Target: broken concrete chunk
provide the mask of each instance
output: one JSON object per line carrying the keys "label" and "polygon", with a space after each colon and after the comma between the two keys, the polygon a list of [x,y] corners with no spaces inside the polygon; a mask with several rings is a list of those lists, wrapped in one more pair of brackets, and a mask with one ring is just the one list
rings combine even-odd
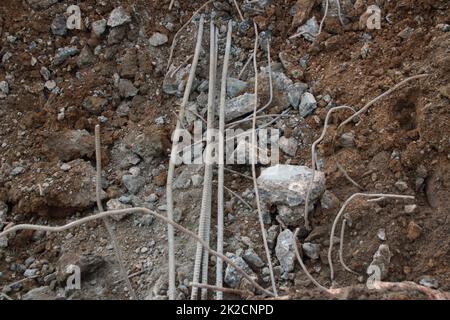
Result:
{"label": "broken concrete chunk", "polygon": [[[285,165],[279,164],[263,170],[257,180],[261,195],[261,199],[272,204],[284,204],[292,207],[304,204],[308,187],[308,184],[312,176],[312,170],[307,167],[303,166]],[[323,172],[317,171],[316,170],[310,197],[310,202],[313,202],[321,196],[325,189],[325,176]]]}
{"label": "broken concrete chunk", "polygon": [[[240,284],[243,277],[233,266],[229,265],[227,265],[225,272],[224,282],[230,287],[233,288],[238,288]],[[242,257],[238,257],[238,256],[232,253],[227,253],[226,256],[231,260],[239,267],[244,270],[247,274],[252,275],[254,274],[250,267],[248,265],[244,260]]]}
{"label": "broken concrete chunk", "polygon": [[126,12],[122,6],[115,8],[110,14],[107,24],[110,27],[115,27],[131,22],[131,18],[129,14]]}
{"label": "broken concrete chunk", "polygon": [[294,238],[294,234],[288,228],[282,232],[278,235],[277,243],[275,249],[276,256],[284,272],[291,272],[294,270],[295,260]]}
{"label": "broken concrete chunk", "polygon": [[225,111],[225,121],[227,122],[246,114],[251,112],[255,106],[255,95],[253,94],[246,93],[244,94],[229,100],[226,102]]}
{"label": "broken concrete chunk", "polygon": [[305,117],[312,113],[316,108],[317,107],[317,103],[315,98],[311,93],[307,92],[306,92],[301,96],[301,101],[299,107],[299,112],[301,117]]}
{"label": "broken concrete chunk", "polygon": [[385,244],[381,244],[376,252],[373,257],[373,260],[369,266],[367,270],[367,275],[374,275],[375,272],[375,277],[379,276],[379,280],[384,280],[387,275],[390,262],[392,255],[389,249],[389,246]]}

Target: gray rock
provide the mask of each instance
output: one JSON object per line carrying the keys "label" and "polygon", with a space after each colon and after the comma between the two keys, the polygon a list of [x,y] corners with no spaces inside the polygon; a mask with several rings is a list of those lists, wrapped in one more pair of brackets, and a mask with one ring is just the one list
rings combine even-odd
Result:
{"label": "gray rock", "polygon": [[305,93],[308,88],[308,85],[304,83],[300,82],[296,82],[288,87],[288,99],[289,103],[292,107],[296,108],[299,106],[301,99],[302,95]]}
{"label": "gray rock", "polygon": [[386,239],[386,233],[384,228],[380,229],[379,229],[377,233],[377,237],[382,241],[385,241]]}
{"label": "gray rock", "polygon": [[48,81],[50,79],[51,73],[45,66],[42,66],[40,70],[40,72],[41,76],[45,79],[44,80]]}
{"label": "gray rock", "polygon": [[314,16],[308,20],[305,24],[301,26],[297,29],[297,33],[302,33],[302,36],[307,40],[311,42],[313,42],[315,38],[314,36],[318,33],[319,27],[319,26],[315,17]]}
{"label": "gray rock", "polygon": [[138,92],[138,90],[133,84],[130,80],[124,79],[120,79],[118,84],[118,88],[120,96],[124,98],[127,98],[136,96]]}
{"label": "gray rock", "polygon": [[100,19],[102,20],[99,20],[92,22],[91,27],[94,34],[98,37],[102,36],[106,30],[107,25],[107,21],[104,19]]}
{"label": "gray rock", "polygon": [[254,109],[255,103],[255,95],[253,94],[246,93],[239,96],[231,99],[226,102],[225,111],[225,121],[227,122],[246,114],[250,112]]}
{"label": "gray rock", "polygon": [[101,113],[107,104],[108,103],[107,99],[100,97],[94,96],[90,96],[85,98],[82,104],[83,108],[87,111],[92,114],[97,115],[101,114]]}
{"label": "gray rock", "polygon": [[6,216],[9,210],[7,204],[2,201],[0,201],[0,229],[1,231],[6,223]]}
{"label": "gray rock", "polygon": [[96,61],[97,60],[95,56],[89,48],[88,46],[85,46],[81,51],[77,61],[77,65],[80,67],[85,67],[94,64]]}
{"label": "gray rock", "polygon": [[49,286],[45,286],[41,287],[32,289],[22,296],[22,300],[54,300],[56,299],[56,295],[54,294]]}
{"label": "gray rock", "polygon": [[147,227],[152,225],[155,219],[155,218],[153,215],[149,214],[147,215],[145,215],[138,218],[136,222],[138,226],[143,227],[141,226],[145,226]]}
{"label": "gray rock", "polygon": [[307,92],[306,92],[301,96],[301,101],[299,107],[299,112],[301,117],[305,117],[307,116],[315,110],[317,106],[317,103],[315,98],[311,93]]}
{"label": "gray rock", "polygon": [[395,183],[395,187],[400,191],[403,192],[407,190],[408,188],[408,186],[406,182],[402,181],[398,181]]}
{"label": "gray rock", "polygon": [[143,187],[145,183],[145,179],[143,177],[131,175],[123,175],[122,179],[122,183],[131,194],[135,194]]}
{"label": "gray rock", "polygon": [[4,81],[0,81],[0,92],[4,94],[4,95],[8,95],[9,93],[9,86],[8,82]]}
{"label": "gray rock", "polygon": [[131,147],[131,151],[136,154],[140,156],[144,160],[148,161],[155,157],[165,156],[164,144],[162,139],[163,137],[159,134],[153,134],[144,133],[135,135],[134,133],[131,133],[125,137],[123,141],[130,141]]}
{"label": "gray rock", "polygon": [[277,225],[271,225],[267,231],[267,242],[270,249],[274,249],[279,232],[280,227]]}
{"label": "gray rock", "polygon": [[34,268],[35,269],[26,269],[24,273],[24,275],[26,278],[30,278],[36,276],[38,274],[39,270]]}
{"label": "gray rock", "polygon": [[19,166],[15,167],[11,172],[11,175],[14,176],[16,176],[22,174],[25,170],[25,168],[21,166]]}
{"label": "gray rock", "polygon": [[439,288],[439,284],[438,280],[430,276],[424,276],[420,278],[419,283],[420,285],[433,289],[437,289]]}
{"label": "gray rock", "polygon": [[[126,35],[126,29],[123,25],[119,27],[114,28],[109,32],[108,36],[107,43],[111,46],[115,44],[120,44],[125,37]],[[112,48],[111,49],[110,53],[107,58],[110,59],[116,54],[117,50],[118,49]]]}
{"label": "gray rock", "polygon": [[441,24],[439,24],[435,27],[437,28],[443,32],[449,32],[450,30],[450,25],[445,23]]}
{"label": "gray rock", "polygon": [[85,279],[89,275],[93,274],[106,265],[106,260],[102,256],[98,255],[82,255],[71,252],[64,252],[58,260],[56,267],[57,273],[57,280],[60,282],[65,282],[68,277],[73,274],[73,270],[70,269],[72,265],[78,266],[80,268],[81,276],[81,280]]}
{"label": "gray rock", "polygon": [[[175,95],[180,97],[183,95],[184,91],[188,78],[191,65],[190,64],[185,67],[178,70],[178,71],[174,72],[176,68],[175,66],[171,65],[167,74],[163,81],[163,90],[166,94]],[[193,91],[198,85],[195,80],[192,89]]]}
{"label": "gray rock", "polygon": [[233,98],[237,96],[243,92],[247,87],[248,86],[247,82],[234,78],[228,78],[227,81],[227,93],[228,97]]}
{"label": "gray rock", "polygon": [[[304,204],[309,181],[312,176],[312,170],[307,167],[303,166],[283,165],[279,164],[274,166],[263,169],[257,180],[260,189],[261,199],[272,204],[284,204],[291,207]],[[313,181],[310,199],[311,204],[323,194],[325,187],[325,177],[324,172],[316,171],[314,181]]]}
{"label": "gray rock", "polygon": [[[107,210],[118,210],[131,208],[133,206],[126,204],[122,203],[119,199],[110,199],[106,204]],[[120,221],[124,219],[129,214],[119,214],[117,215],[112,215],[111,218],[116,221]]]}
{"label": "gray rock", "polygon": [[168,39],[167,35],[157,32],[151,36],[149,40],[149,44],[154,47],[157,47],[162,45],[168,42]]}
{"label": "gray rock", "polygon": [[248,248],[250,249],[245,250],[242,256],[242,257],[253,270],[257,271],[264,266],[264,263],[254,250],[252,248]]}
{"label": "gray rock", "polygon": [[3,249],[8,247],[8,239],[5,237],[0,237],[0,248]]}
{"label": "gray rock", "polygon": [[67,24],[66,19],[64,15],[59,14],[57,15],[56,15],[51,24],[51,30],[54,35],[63,36],[66,34],[67,30]]}
{"label": "gray rock", "polygon": [[331,191],[327,190],[323,193],[323,194],[321,198],[321,204],[322,208],[327,209],[332,209],[337,208],[337,207],[339,204],[339,200]]}
{"label": "gray rock", "polygon": [[[243,277],[240,273],[238,273],[234,267],[230,265],[227,265],[225,272],[224,282],[231,288],[235,288],[239,287],[240,284]],[[242,257],[239,257],[232,253],[227,253],[226,256],[231,260],[239,267],[244,270],[247,274],[251,275],[254,274],[250,267],[248,265],[244,260]]]}
{"label": "gray rock", "polygon": [[339,138],[339,142],[340,146],[349,148],[354,147],[354,133],[350,132],[340,135],[342,136]]}
{"label": "gray rock", "polygon": [[111,12],[107,22],[108,27],[116,27],[131,22],[131,18],[129,14],[126,12],[122,6],[120,6],[116,8]]}
{"label": "gray rock", "polygon": [[54,58],[53,63],[56,66],[61,64],[65,62],[66,59],[72,56],[74,56],[78,54],[80,52],[78,48],[74,47],[64,47],[58,49]]}
{"label": "gray rock", "polygon": [[284,272],[291,272],[294,270],[295,262],[295,252],[294,245],[293,240],[294,242],[294,235],[288,228],[280,233],[277,239],[277,243],[275,249],[276,256]]}
{"label": "gray rock", "polygon": [[414,28],[408,27],[402,30],[402,31],[398,33],[398,36],[404,40],[408,40],[412,36],[414,32]]}
{"label": "gray rock", "polygon": [[46,9],[55,4],[59,1],[57,0],[27,0],[28,4],[35,10],[42,10]]}
{"label": "gray rock", "polygon": [[392,256],[388,245],[384,244],[381,244],[376,252],[373,257],[373,259],[367,270],[367,275],[372,275],[374,271],[379,273],[381,277],[382,278],[377,280],[384,280],[387,275],[390,262]]}
{"label": "gray rock", "polygon": [[47,90],[51,91],[55,89],[57,86],[56,82],[53,80],[49,80],[45,82],[44,86]]}
{"label": "gray rock", "polygon": [[14,55],[11,52],[7,51],[2,57],[2,63],[4,64]]}
{"label": "gray rock", "polygon": [[279,146],[282,151],[286,154],[290,156],[294,157],[296,154],[298,146],[298,143],[296,139],[292,137],[291,138],[287,138],[284,136],[282,136],[279,140]]}
{"label": "gray rock", "polygon": [[311,243],[307,242],[302,244],[302,249],[306,256],[311,259],[314,260],[315,260],[319,259],[320,247],[320,245],[318,244]]}
{"label": "gray rock", "polygon": [[299,210],[294,210],[289,207],[285,205],[280,205],[277,207],[278,211],[278,216],[285,225],[290,226],[295,226],[299,224],[301,219],[303,216],[303,211]]}

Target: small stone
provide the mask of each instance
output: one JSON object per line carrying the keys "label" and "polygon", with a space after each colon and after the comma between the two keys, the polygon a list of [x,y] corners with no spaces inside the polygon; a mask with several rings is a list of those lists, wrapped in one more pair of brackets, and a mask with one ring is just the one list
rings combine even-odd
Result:
{"label": "small stone", "polygon": [[157,201],[158,201],[159,197],[154,193],[150,194],[147,198],[146,196],[145,201],[153,203]]}
{"label": "small stone", "polygon": [[25,170],[26,169],[21,166],[19,166],[15,168],[11,171],[11,175],[14,176],[16,176],[22,174]]}
{"label": "small stone", "polygon": [[327,209],[332,209],[336,208],[339,204],[339,200],[331,191],[327,190],[323,193],[323,194],[321,198],[321,204],[322,208]]}
{"label": "small stone", "polygon": [[0,92],[4,94],[4,95],[8,95],[9,93],[9,84],[5,81],[0,81]]}
{"label": "small stone", "polygon": [[292,232],[288,229],[286,229],[278,235],[277,242],[275,249],[276,256],[284,272],[292,272],[294,269],[295,259],[294,242],[294,236]]}
{"label": "small stone", "polygon": [[412,221],[408,224],[407,231],[407,238],[411,241],[413,241],[417,239],[421,236],[422,232],[422,228],[417,224],[413,221]]}
{"label": "small stone", "polygon": [[302,244],[302,249],[306,256],[311,259],[314,260],[315,260],[319,259],[320,247],[320,246],[321,245],[307,242]]}
{"label": "small stone", "polygon": [[71,167],[69,164],[65,163],[63,164],[62,164],[60,168],[62,168],[60,169],[64,171],[68,171],[72,168]]}
{"label": "small stone", "polygon": [[[291,207],[304,204],[309,182],[312,175],[312,170],[309,168],[304,166],[284,165],[279,164],[262,170],[260,175],[257,180],[260,190],[261,198],[262,200],[272,204],[284,204]],[[325,177],[324,172],[316,171],[310,196],[310,203],[312,204],[321,196],[325,189]]]}
{"label": "small stone", "polygon": [[124,79],[120,79],[119,81],[118,88],[120,96],[124,98],[127,98],[136,96],[138,92],[138,90],[133,84],[130,80]]}
{"label": "small stone", "polygon": [[339,142],[340,146],[349,148],[354,147],[354,134],[355,133],[350,132],[342,134],[339,140]]}
{"label": "small stone", "polygon": [[140,253],[145,253],[149,251],[150,250],[146,247],[142,247],[140,250]]}
{"label": "small stone", "polygon": [[91,65],[95,63],[97,59],[88,46],[85,46],[81,51],[77,61],[77,64],[80,68],[85,67]]}
{"label": "small stone", "polygon": [[104,34],[104,33],[106,30],[107,22],[105,19],[103,19],[95,21],[91,24],[92,30],[97,37],[99,37]]}
{"label": "small stone", "polygon": [[407,214],[415,212],[416,208],[417,210],[417,205],[413,204],[414,205],[405,205],[404,209],[405,213],[409,213]]}
{"label": "small stone", "polygon": [[450,30],[450,25],[445,23],[441,23],[443,24],[439,24],[435,27],[438,29],[442,31],[443,32],[449,32]]}
{"label": "small stone", "polygon": [[152,225],[155,219],[154,215],[148,214],[143,216],[137,219],[137,223],[139,226],[143,226],[147,227]]}
{"label": "small stone", "polygon": [[124,175],[122,178],[122,182],[123,184],[131,194],[135,194],[144,186],[145,182],[144,178],[142,177],[131,175]]}
{"label": "small stone", "polygon": [[377,233],[377,237],[382,241],[385,241],[386,240],[386,236],[385,229],[379,229]]}
{"label": "small stone", "polygon": [[405,40],[408,40],[413,35],[414,31],[414,29],[410,27],[407,27],[400,32],[398,34],[399,37]]}
{"label": "small stone", "polygon": [[50,78],[51,74],[49,70],[44,66],[42,66],[40,70],[40,72],[41,76],[45,79],[44,80],[48,81]]}
{"label": "small stone", "polygon": [[44,86],[47,90],[51,91],[56,88],[56,82],[53,80],[49,80],[45,82]]}
{"label": "small stone", "polygon": [[85,98],[82,104],[83,108],[90,113],[95,115],[99,115],[103,110],[106,106],[108,102],[107,99],[101,97],[95,96],[90,96]]}
{"label": "small stone", "polygon": [[298,145],[298,143],[295,138],[291,137],[292,138],[287,138],[284,136],[282,136],[279,140],[279,146],[282,151],[286,154],[293,157],[295,156],[297,151]]}
{"label": "small stone", "polygon": [[2,58],[2,63],[4,64],[8,62],[8,61],[13,55],[12,53],[8,51],[8,52],[5,53]]}
{"label": "small stone", "polygon": [[[227,265],[225,272],[224,281],[229,287],[233,288],[237,288],[240,284],[243,277],[233,266],[229,265]],[[231,260],[239,267],[244,270],[247,274],[251,275],[255,275],[251,269],[242,257],[238,257],[238,256],[232,253],[226,253],[226,256]]]}
{"label": "small stone", "polygon": [[65,48],[60,48],[58,49],[54,58],[53,63],[55,66],[59,65],[65,62],[66,59],[72,56],[74,56],[78,54],[79,53],[79,49],[75,47],[63,47]]}
{"label": "small stone", "polygon": [[231,98],[233,98],[237,96],[243,92],[246,88],[248,84],[247,83],[247,82],[234,78],[228,78],[227,81],[227,95]]}
{"label": "small stone", "polygon": [[408,186],[406,182],[402,181],[398,181],[395,183],[395,187],[400,191],[403,192],[407,190],[408,188]]}
{"label": "small stone", "polygon": [[38,274],[39,270],[37,269],[26,269],[24,273],[24,275],[26,278],[30,278],[36,276]]}
{"label": "small stone", "polygon": [[64,15],[59,14],[57,15],[56,15],[52,22],[51,27],[52,32],[54,35],[63,36],[66,34],[67,30],[67,24],[66,19]]}
{"label": "small stone", "polygon": [[438,280],[430,276],[424,276],[420,278],[419,283],[420,285],[433,289],[437,289],[439,288],[439,284]]}
{"label": "small stone", "polygon": [[129,14],[126,12],[122,6],[120,6],[116,8],[111,12],[107,22],[108,27],[115,27],[123,25],[123,24],[131,22],[131,18]]}
{"label": "small stone", "polygon": [[272,225],[267,231],[267,242],[270,249],[274,249],[279,232],[280,227],[276,225]]}
{"label": "small stone", "polygon": [[384,244],[381,244],[376,252],[373,257],[373,259],[367,270],[367,275],[372,275],[373,273],[378,271],[381,278],[376,280],[383,280],[387,275],[392,255],[390,251],[389,246]]}
{"label": "small stone", "polygon": [[225,111],[225,121],[228,122],[234,119],[250,112],[254,109],[255,103],[255,95],[253,94],[246,93],[239,96],[231,99],[226,102]]}
{"label": "small stone", "polygon": [[193,175],[191,179],[192,181],[192,186],[194,187],[198,187],[202,185],[203,181],[203,177],[201,175],[197,174]]}
{"label": "small stone", "polygon": [[157,32],[151,36],[149,40],[149,44],[154,47],[157,47],[162,45],[168,42],[168,39],[167,35]]}
{"label": "small stone", "polygon": [[304,38],[309,41],[312,42],[314,41],[316,35],[318,34],[319,26],[315,17],[313,16],[312,18],[308,20],[305,24],[301,26],[297,29],[297,33],[301,33]]}
{"label": "small stone", "polygon": [[302,95],[305,93],[308,88],[308,85],[304,83],[300,82],[296,82],[288,87],[288,99],[289,103],[292,107],[296,108],[299,106],[301,99]]}
{"label": "small stone", "polygon": [[[125,204],[119,201],[121,200],[117,199],[110,199],[106,204],[107,210],[119,210],[131,208],[131,205]],[[111,218],[116,221],[120,221],[124,219],[128,214],[114,214],[116,215],[112,215]]]}
{"label": "small stone", "polygon": [[264,263],[254,250],[252,248],[248,248],[250,249],[245,250],[242,256],[242,257],[248,264],[253,270],[257,271],[264,266]]}
{"label": "small stone", "polygon": [[298,210],[294,210],[287,206],[283,205],[279,205],[278,208],[279,219],[286,225],[289,226],[295,226],[299,224],[302,217],[303,217],[303,213]]}
{"label": "small stone", "polygon": [[317,103],[315,98],[311,93],[307,92],[306,92],[301,96],[301,101],[299,107],[299,112],[301,117],[305,117],[307,116],[314,111],[317,107]]}
{"label": "small stone", "polygon": [[40,287],[32,289],[22,296],[22,300],[55,300],[56,298],[49,286],[42,286],[44,287]]}

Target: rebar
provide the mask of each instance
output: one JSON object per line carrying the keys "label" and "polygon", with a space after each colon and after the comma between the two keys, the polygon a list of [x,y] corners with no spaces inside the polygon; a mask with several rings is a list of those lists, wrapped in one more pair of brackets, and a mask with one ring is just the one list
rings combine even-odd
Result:
{"label": "rebar", "polygon": [[255,98],[253,114],[252,131],[252,145],[250,157],[251,161],[252,174],[257,208],[259,219],[263,242],[265,250],[269,268],[271,281],[272,285],[272,289],[275,296],[278,296],[276,286],[273,270],[270,251],[268,246],[267,239],[266,231],[262,214],[260,199],[256,176],[256,152],[255,148],[256,144],[256,116],[258,104],[258,83],[257,60],[257,56],[258,42],[259,36],[257,26],[255,21],[253,21],[255,33],[254,52],[253,62],[255,74]]}
{"label": "rebar", "polygon": [[[219,152],[218,175],[217,215],[217,250],[219,253],[223,253],[224,230],[224,161],[225,156],[224,147],[225,117],[225,107],[229,60],[230,56],[232,35],[232,21],[230,20],[228,24],[225,52],[222,71],[220,96],[219,107]],[[223,287],[223,261],[220,259],[216,259],[216,286],[220,288]],[[216,300],[223,300],[223,291],[216,291]]]}
{"label": "rebar", "polygon": [[[204,16],[202,15],[200,19],[194,55],[189,75],[180,109],[175,131],[169,164],[166,187],[167,211],[167,216],[169,221],[173,221],[173,199],[172,186],[175,168],[175,159],[177,152],[177,145],[179,138],[179,131],[181,127],[181,123],[184,119],[185,109],[188,102],[199,58],[203,33]],[[175,293],[176,289],[175,282],[176,281],[175,274],[175,260],[174,237],[174,230],[172,224],[168,223],[168,245],[169,267],[169,286],[168,295],[170,300],[175,300]]]}
{"label": "rebar", "polygon": [[[113,229],[110,223],[107,218],[103,218],[103,222],[111,240],[119,267],[121,276],[125,281],[129,291],[132,299],[137,300],[137,296],[128,277],[128,273],[126,270],[124,261],[123,256],[116,237]],[[99,212],[104,212],[103,206],[101,200],[101,172],[102,168],[101,163],[101,146],[100,125],[95,125],[95,143],[96,165],[96,199]]]}

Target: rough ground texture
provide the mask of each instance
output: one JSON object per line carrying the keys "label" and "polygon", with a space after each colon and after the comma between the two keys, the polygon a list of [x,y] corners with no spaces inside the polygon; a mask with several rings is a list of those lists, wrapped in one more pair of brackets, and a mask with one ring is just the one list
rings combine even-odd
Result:
{"label": "rough ground texture", "polygon": [[[332,10],[321,34],[313,43],[302,37],[287,39],[313,15],[319,22],[323,15],[323,1],[282,0],[273,5],[268,1],[257,1],[261,6],[238,2],[248,23],[241,22],[232,1],[215,1],[203,11],[214,12],[220,40],[219,53],[222,58],[224,50],[225,26],[230,18],[235,22],[229,77],[237,78],[253,47],[254,31],[250,22],[254,19],[265,38],[270,34],[275,87],[273,103],[265,112],[272,115],[287,109],[289,117],[279,119],[271,126],[280,129],[288,144],[281,154],[280,163],[311,167],[311,143],[320,136],[328,108],[335,105],[347,105],[357,109],[408,76],[427,73],[429,77],[413,81],[375,104],[363,115],[341,129],[333,143],[337,125],[352,113],[348,110],[335,112],[324,141],[318,146],[318,161],[326,178],[326,192],[309,213],[313,230],[303,230],[301,218],[286,227],[292,230],[300,226],[299,242],[318,245],[318,255],[302,252],[306,266],[321,284],[328,287],[353,287],[343,298],[356,299],[423,299],[425,294],[411,292],[372,291],[365,289],[366,271],[381,244],[387,244],[391,253],[384,280],[394,282],[411,281],[450,292],[450,83],[449,24],[450,8],[447,1],[376,1],[382,9],[381,30],[370,30],[360,25],[360,17],[373,1],[344,1],[344,27]],[[0,11],[0,230],[12,224],[27,223],[60,225],[95,212],[95,179],[94,126],[102,125],[103,199],[105,203],[115,199],[125,206],[144,206],[165,214],[165,188],[170,140],[186,79],[186,57],[192,54],[198,22],[193,22],[181,33],[174,51],[173,70],[180,66],[172,83],[165,77],[171,42],[176,32],[200,5],[197,1],[177,0],[172,11],[168,11],[169,0],[81,1],[82,30],[64,30],[65,12],[71,1],[2,0]],[[11,298],[128,299],[129,293],[120,277],[112,246],[102,223],[98,221],[57,234],[24,231],[0,241],[0,289]],[[124,257],[133,286],[141,299],[165,299],[167,291],[167,241],[165,224],[146,216],[127,216],[113,223]],[[270,286],[256,211],[248,208],[228,193],[226,197],[225,251],[248,263],[262,285]],[[286,225],[282,222],[287,215],[303,215],[303,209],[272,206],[266,225],[277,284],[281,293],[300,299],[330,298],[314,288],[296,261],[293,269],[285,273],[276,254],[277,235]],[[385,200],[369,203],[357,198],[346,210],[349,221],[344,240],[344,260],[359,276],[346,272],[339,264],[336,245],[334,252],[335,281],[331,284],[327,255],[331,225],[342,203],[359,189],[345,178],[337,163],[367,192],[399,193],[416,196],[414,201]],[[201,166],[181,166],[177,168],[174,190],[177,222],[194,231],[198,229],[203,171]],[[196,243],[176,232],[178,298],[188,298]],[[190,108],[204,116],[206,112],[204,82],[208,76],[208,32],[206,32]],[[252,182],[239,175],[227,173],[225,184],[256,208]],[[82,290],[66,290],[65,265],[82,265]],[[287,93],[290,87],[307,89],[316,100],[305,116],[298,108],[302,95],[298,92]],[[250,65],[240,78],[248,83],[240,93],[252,93],[255,75]],[[268,99],[267,71],[260,71],[260,105]],[[266,42],[262,41],[257,60],[260,67],[267,66]],[[231,169],[250,175],[250,166],[234,165]],[[121,5],[120,16],[110,23],[110,13]],[[187,113],[192,121],[197,116]],[[214,262],[209,273],[214,275]]]}

